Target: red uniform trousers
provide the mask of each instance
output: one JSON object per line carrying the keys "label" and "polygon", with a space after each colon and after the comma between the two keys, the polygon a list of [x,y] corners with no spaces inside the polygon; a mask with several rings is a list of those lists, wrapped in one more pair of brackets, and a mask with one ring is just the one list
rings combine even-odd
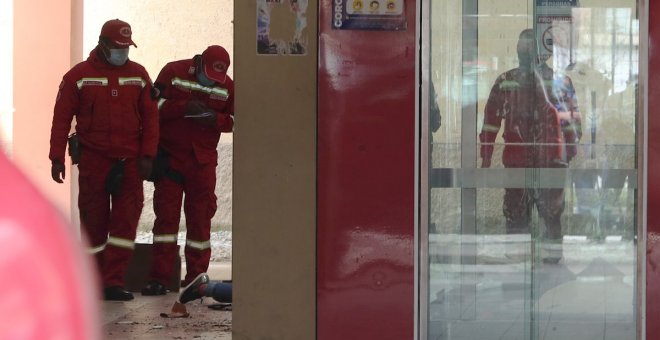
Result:
{"label": "red uniform trousers", "polygon": [[561,238],[561,216],[563,212],[565,204],[564,199],[564,189],[557,188],[547,189],[515,188],[506,188],[504,197],[503,212],[506,219],[506,223],[507,233],[511,234],[530,233],[530,228],[532,208],[536,205],[539,215],[544,221],[546,228],[544,238],[551,240],[557,240]]}
{"label": "red uniform trousers", "polygon": [[187,230],[185,250],[186,274],[184,283],[190,283],[198,274],[207,272],[211,255],[210,231],[211,227],[211,220],[217,210],[217,198],[215,194],[216,176],[216,163],[200,164],[191,152],[185,159],[171,157],[170,167],[181,174],[183,178],[183,183],[178,183],[169,177],[165,177],[155,183],[154,202],[154,210],[156,217],[153,230],[154,236],[154,256],[151,274],[151,278],[161,283],[169,282],[171,276],[172,264],[178,255],[176,245],[181,215],[181,206],[184,193],[185,193],[184,210]]}
{"label": "red uniform trousers", "polygon": [[110,158],[99,152],[88,149],[82,149],[79,164],[79,191],[78,204],[80,211],[80,218],[83,229],[89,239],[90,251],[95,257],[104,287],[119,286],[124,286],[126,269],[133,252],[137,226],[143,205],[143,188],[136,158],[129,158],[125,160],[123,180],[121,191],[116,195],[110,195],[106,189],[106,179],[111,168],[119,159]]}
{"label": "red uniform trousers", "polygon": [[[508,234],[526,234],[530,233],[532,209],[536,206],[539,216],[543,219],[545,226],[545,232],[542,236],[549,240],[561,240],[561,216],[565,208],[564,193],[564,188],[506,188],[503,205],[503,214],[506,219],[506,229]],[[524,146],[512,144],[505,145],[503,156],[503,162],[506,168],[567,168],[567,163],[560,162],[564,151],[564,145],[549,138],[550,142],[545,145],[534,145],[530,143]]]}

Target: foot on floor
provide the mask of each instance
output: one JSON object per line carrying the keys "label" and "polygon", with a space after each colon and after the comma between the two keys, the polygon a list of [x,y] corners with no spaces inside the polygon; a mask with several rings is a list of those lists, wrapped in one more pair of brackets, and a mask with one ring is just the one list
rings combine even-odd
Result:
{"label": "foot on floor", "polygon": [[109,301],[126,301],[133,300],[134,298],[133,294],[125,289],[124,287],[118,286],[108,287],[104,288],[103,297],[104,295],[104,300]]}
{"label": "foot on floor", "polygon": [[141,293],[144,296],[150,296],[165,295],[168,291],[164,285],[159,282],[155,280],[152,280],[148,282],[146,286],[142,288]]}

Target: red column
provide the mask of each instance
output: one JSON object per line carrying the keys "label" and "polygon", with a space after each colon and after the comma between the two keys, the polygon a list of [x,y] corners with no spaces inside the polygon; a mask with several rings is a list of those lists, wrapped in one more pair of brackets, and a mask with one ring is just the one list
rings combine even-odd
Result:
{"label": "red column", "polygon": [[415,1],[405,1],[405,18],[408,26],[403,30],[352,30],[332,29],[332,9],[340,0],[322,0],[319,23],[318,148],[317,293],[317,340],[344,339],[377,340],[390,339],[412,339],[414,332],[414,255],[415,85],[416,42]]}
{"label": "red column", "polygon": [[[78,41],[73,37],[82,36],[82,26],[76,26],[82,22],[81,0],[50,1],[32,0],[13,1],[14,10],[13,72],[13,103],[15,110],[13,117],[13,146],[12,159],[48,199],[69,217],[71,203],[70,192],[71,168],[68,162],[65,184],[57,184],[51,178],[48,150],[54,103],[62,77],[76,62],[81,60],[82,38]],[[76,46],[78,51],[78,55],[70,55]]]}
{"label": "red column", "polygon": [[660,209],[656,208],[660,206],[660,97],[656,94],[660,87],[660,77],[656,76],[660,71],[660,4],[656,1],[649,1],[649,39],[648,43],[649,49],[648,90],[648,175],[647,190],[648,194],[647,207],[647,250],[646,267],[647,271],[646,282],[646,325],[647,339],[660,339],[660,323],[656,322],[660,319]]}

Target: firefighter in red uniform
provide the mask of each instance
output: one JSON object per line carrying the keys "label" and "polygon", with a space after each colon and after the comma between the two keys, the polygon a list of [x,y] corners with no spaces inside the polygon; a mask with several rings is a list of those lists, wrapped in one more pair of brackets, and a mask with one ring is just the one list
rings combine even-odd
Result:
{"label": "firefighter in red uniform", "polygon": [[[519,67],[508,71],[500,75],[493,86],[485,108],[483,128],[480,134],[482,167],[490,167],[496,137],[504,120],[503,138],[505,143],[502,159],[503,166],[513,168],[567,168],[570,160],[576,155],[577,145],[581,136],[581,119],[573,86],[569,77],[556,74],[544,62],[538,63],[534,31],[529,28],[520,33],[517,49],[519,60]],[[543,262],[556,263],[562,258],[561,241],[561,215],[564,209],[564,189],[558,188],[539,189],[523,188],[506,188],[503,207],[507,232],[511,234],[530,233],[530,221],[532,208],[535,204],[545,223]]]}
{"label": "firefighter in red uniform", "polygon": [[124,288],[125,271],[133,251],[137,226],[143,204],[143,191],[142,180],[150,176],[153,159],[156,154],[158,138],[158,114],[156,101],[151,97],[154,91],[149,77],[144,67],[128,59],[129,45],[136,46],[131,37],[131,26],[127,23],[117,19],[106,22],[102,27],[98,45],[90,54],[87,60],[80,63],[65,74],[61,83],[54,109],[50,143],[51,174],[54,181],[62,183],[65,176],[64,156],[72,120],[76,116],[76,135],[72,140],[78,140],[79,154],[75,150],[75,143],[69,143],[69,150],[79,170],[79,192],[78,203],[82,225],[90,244],[90,253],[95,255],[104,290],[104,300],[133,300],[133,295]]}
{"label": "firefighter in red uniform", "polygon": [[170,281],[172,266],[178,253],[176,245],[183,197],[185,193],[184,210],[187,230],[185,249],[186,272],[184,286],[193,281],[198,275],[207,271],[211,254],[210,234],[211,220],[217,209],[217,198],[215,194],[217,157],[217,146],[221,133],[233,131],[234,89],[233,81],[226,73],[230,63],[229,55],[223,47],[215,45],[208,47],[203,53],[192,58],[170,62],[161,71],[155,82],[155,86],[159,91],[160,132],[159,153],[154,170],[154,210],[156,217],[153,230],[154,243],[152,268],[149,281],[142,291],[142,295],[161,295],[168,292],[163,284]]}

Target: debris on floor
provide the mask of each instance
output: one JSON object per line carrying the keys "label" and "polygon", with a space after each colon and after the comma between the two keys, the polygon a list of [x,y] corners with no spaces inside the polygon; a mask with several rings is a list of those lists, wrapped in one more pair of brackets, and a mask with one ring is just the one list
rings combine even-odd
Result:
{"label": "debris on floor", "polygon": [[190,316],[190,314],[188,313],[185,305],[177,301],[175,301],[171,309],[170,313],[160,313],[160,316],[166,318],[186,318]]}

